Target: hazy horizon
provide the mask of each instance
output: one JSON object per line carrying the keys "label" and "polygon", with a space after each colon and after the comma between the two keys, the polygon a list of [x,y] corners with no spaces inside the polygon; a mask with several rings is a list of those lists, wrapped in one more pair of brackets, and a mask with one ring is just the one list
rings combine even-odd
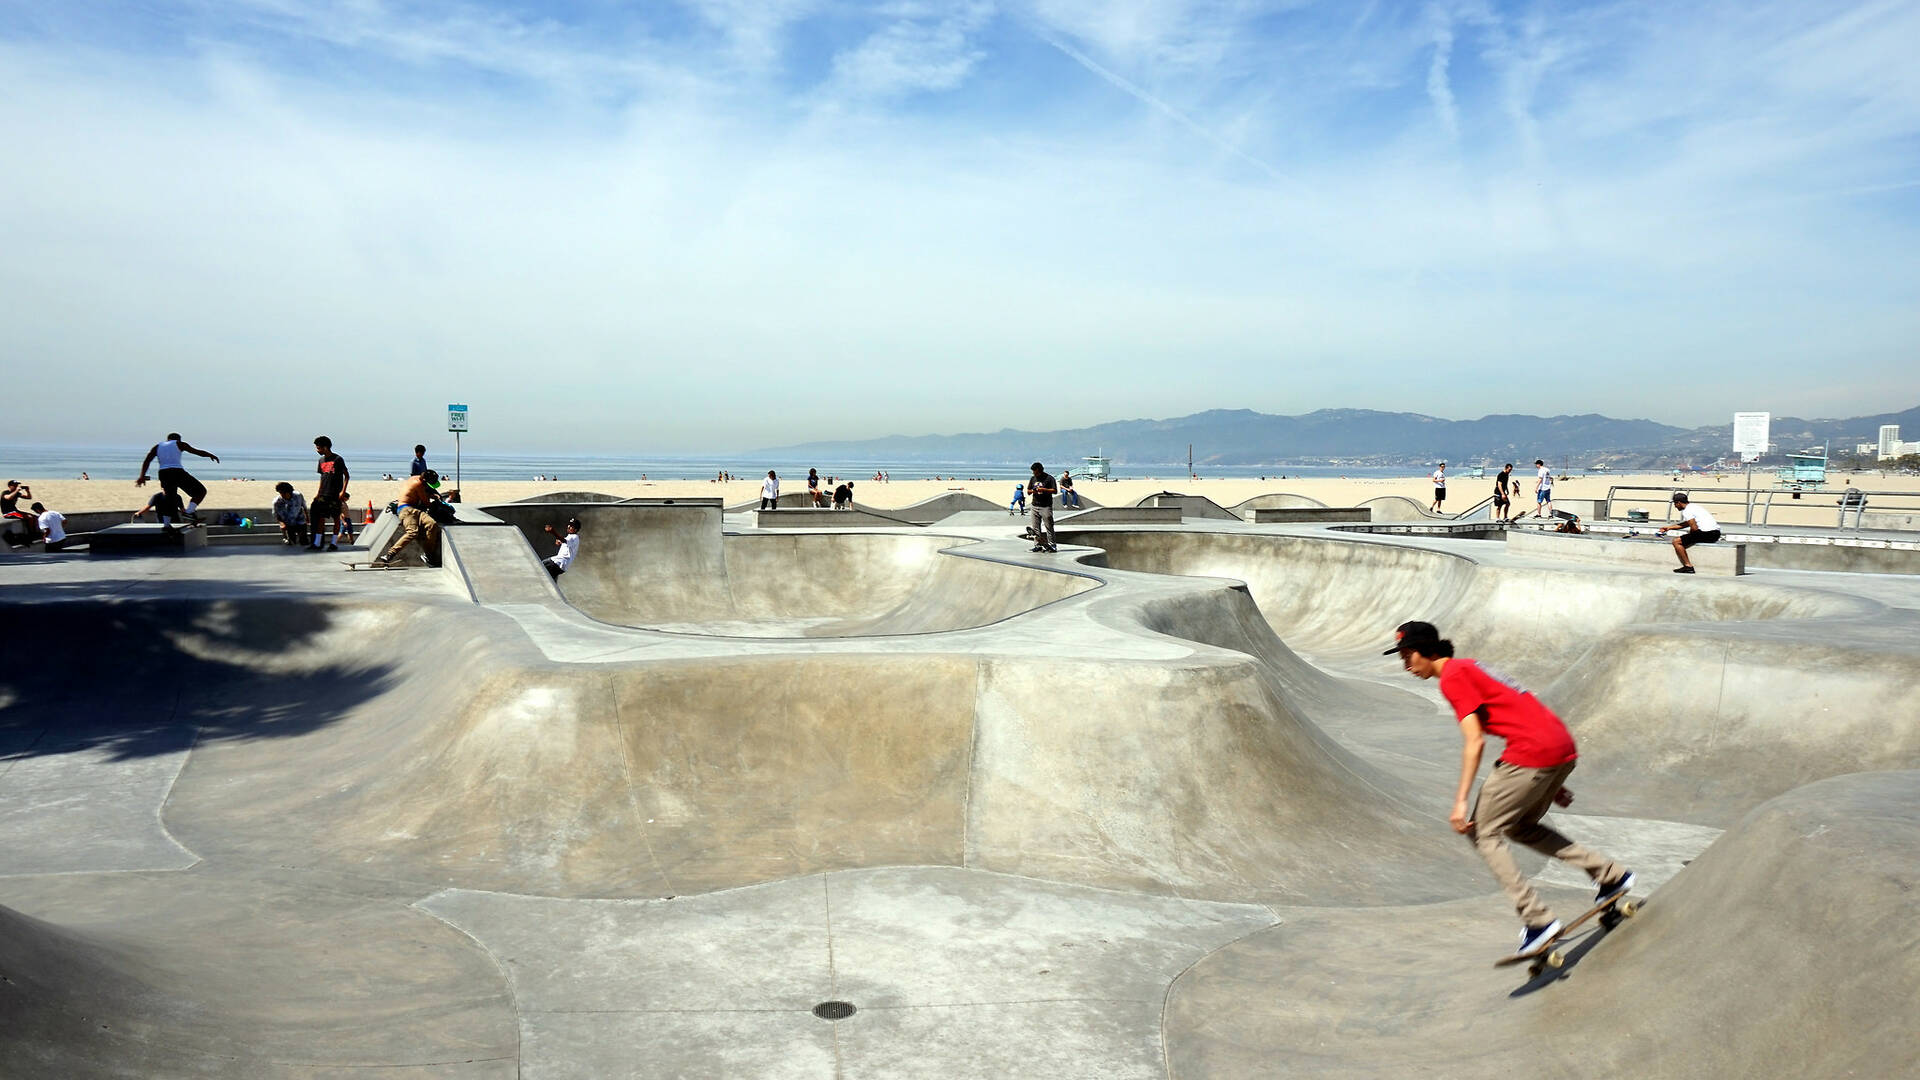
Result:
{"label": "hazy horizon", "polygon": [[910,434],[1051,430],[1230,407],[1290,415],[1343,406],[1443,416],[1601,414],[1698,428],[1749,408],[1805,417],[1866,415],[1920,400],[1920,68],[1920,1],[1671,5],[1635,0],[1545,6],[1481,0],[1231,3],[1179,0],[830,4],[820,0],[687,0],[635,9],[584,0],[233,0],[229,3],[23,0],[0,8],[0,112],[10,156],[0,176],[2,318],[11,442],[142,443],[175,428],[216,446],[442,431],[448,401],[472,405],[475,437],[526,451],[676,455],[675,447],[765,447]]}

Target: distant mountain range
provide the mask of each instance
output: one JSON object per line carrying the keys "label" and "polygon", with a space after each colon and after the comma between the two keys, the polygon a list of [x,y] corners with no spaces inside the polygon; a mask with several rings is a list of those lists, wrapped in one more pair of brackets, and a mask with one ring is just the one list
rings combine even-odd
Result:
{"label": "distant mountain range", "polygon": [[[1452,420],[1411,413],[1331,408],[1293,417],[1245,410],[1211,410],[1173,419],[1117,421],[1079,429],[885,437],[858,441],[815,442],[753,451],[759,457],[874,462],[1003,462],[1033,459],[1071,463],[1099,449],[1119,465],[1185,464],[1191,443],[1196,466],[1397,465],[1442,460],[1460,463],[1548,460],[1557,465],[1633,467],[1710,462],[1731,452],[1731,424],[1690,429],[1640,419],[1624,420],[1593,414],[1546,417],[1502,413],[1473,420]],[[1920,406],[1903,412],[1845,419],[1772,418],[1770,435],[1780,453],[1830,442],[1836,455],[1851,451],[1856,443],[1876,441],[1881,424],[1901,424],[1904,439],[1920,439]]]}

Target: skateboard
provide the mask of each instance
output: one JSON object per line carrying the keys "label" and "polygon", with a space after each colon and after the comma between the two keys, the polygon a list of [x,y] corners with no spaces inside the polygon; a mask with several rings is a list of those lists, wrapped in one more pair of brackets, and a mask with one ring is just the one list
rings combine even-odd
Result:
{"label": "skateboard", "polygon": [[414,568],[406,563],[397,563],[384,564],[369,561],[363,562],[347,561],[343,563],[350,571],[396,571]]}
{"label": "skateboard", "polygon": [[1529,955],[1507,955],[1495,961],[1494,967],[1503,967],[1525,962],[1529,964],[1530,974],[1536,977],[1546,968],[1559,969],[1565,965],[1567,955],[1556,946],[1590,919],[1598,916],[1602,927],[1610,932],[1622,921],[1635,915],[1639,908],[1639,901],[1629,896],[1618,896],[1607,902],[1595,905],[1566,924]]}

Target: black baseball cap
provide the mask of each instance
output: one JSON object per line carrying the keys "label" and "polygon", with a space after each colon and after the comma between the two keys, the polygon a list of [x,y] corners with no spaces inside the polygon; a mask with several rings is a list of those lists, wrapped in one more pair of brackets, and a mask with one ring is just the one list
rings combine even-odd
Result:
{"label": "black baseball cap", "polygon": [[1383,651],[1382,655],[1392,655],[1420,644],[1437,642],[1441,639],[1437,628],[1432,624],[1422,621],[1409,621],[1401,624],[1396,630],[1396,643]]}

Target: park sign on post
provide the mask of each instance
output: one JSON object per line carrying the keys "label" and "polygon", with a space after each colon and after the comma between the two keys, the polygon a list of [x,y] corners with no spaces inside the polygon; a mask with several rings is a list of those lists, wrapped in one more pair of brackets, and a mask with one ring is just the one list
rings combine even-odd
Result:
{"label": "park sign on post", "polygon": [[1734,414],[1733,431],[1733,450],[1745,460],[1751,461],[1765,454],[1769,445],[1770,412],[1738,412]]}
{"label": "park sign on post", "polygon": [[448,432],[463,433],[468,431],[468,406],[464,404],[449,404],[448,409]]}

